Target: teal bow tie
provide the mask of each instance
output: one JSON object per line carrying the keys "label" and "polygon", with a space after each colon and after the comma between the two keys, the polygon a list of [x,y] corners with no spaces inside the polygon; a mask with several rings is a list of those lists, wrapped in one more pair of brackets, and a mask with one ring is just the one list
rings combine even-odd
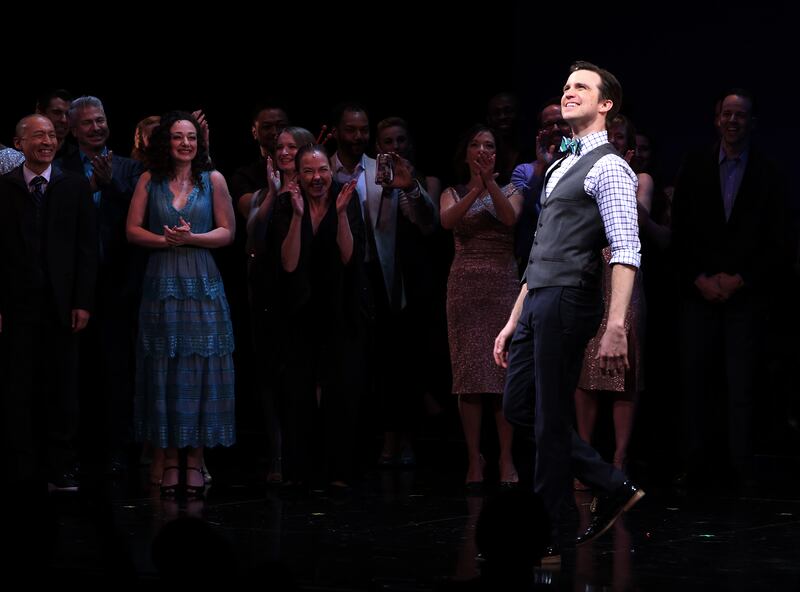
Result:
{"label": "teal bow tie", "polygon": [[575,155],[580,155],[581,143],[579,139],[570,138],[562,137],[562,141],[559,150],[564,153],[569,152]]}

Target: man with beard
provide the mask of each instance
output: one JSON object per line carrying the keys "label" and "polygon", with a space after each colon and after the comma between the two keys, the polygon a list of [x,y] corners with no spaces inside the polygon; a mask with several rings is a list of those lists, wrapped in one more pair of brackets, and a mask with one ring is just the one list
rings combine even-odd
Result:
{"label": "man with beard", "polygon": [[512,184],[518,188],[523,196],[523,210],[515,230],[515,254],[519,267],[520,275],[524,272],[532,244],[541,207],[540,198],[545,171],[560,153],[562,137],[570,138],[572,134],[569,125],[562,117],[559,97],[554,97],[546,102],[539,115],[539,128],[536,140],[536,160],[518,165],[514,170],[511,177]]}
{"label": "man with beard", "polygon": [[82,436],[85,440],[85,457],[93,469],[105,465],[105,470],[113,474],[123,472],[130,442],[133,393],[133,339],[138,311],[140,284],[143,271],[143,254],[127,242],[125,225],[131,197],[142,171],[141,162],[111,153],[107,146],[110,131],[102,102],[97,97],[83,96],[73,101],[68,112],[70,129],[78,144],[78,151],[59,160],[58,164],[65,170],[84,176],[89,182],[98,217],[99,243],[99,263],[95,314],[81,342],[81,390],[86,419]]}

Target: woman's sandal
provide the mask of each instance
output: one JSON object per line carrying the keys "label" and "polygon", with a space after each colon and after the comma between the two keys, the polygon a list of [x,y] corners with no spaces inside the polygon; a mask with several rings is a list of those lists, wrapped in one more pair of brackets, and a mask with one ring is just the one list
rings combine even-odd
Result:
{"label": "woman's sandal", "polygon": [[[180,491],[180,479],[176,483],[169,485],[160,485],[160,494],[162,498],[173,499],[177,497]],[[167,466],[163,469],[161,482],[163,482],[166,471],[173,470],[180,471],[180,467],[175,465],[173,466]]]}
{"label": "woman's sandal", "polygon": [[[205,482],[201,485],[195,486],[189,485],[188,480],[188,474],[187,476],[187,483],[185,486],[185,490],[187,498],[199,498],[203,497],[205,490]],[[202,477],[203,475],[202,468],[198,467],[193,467],[189,466],[187,469],[187,474],[189,470],[197,471]]]}

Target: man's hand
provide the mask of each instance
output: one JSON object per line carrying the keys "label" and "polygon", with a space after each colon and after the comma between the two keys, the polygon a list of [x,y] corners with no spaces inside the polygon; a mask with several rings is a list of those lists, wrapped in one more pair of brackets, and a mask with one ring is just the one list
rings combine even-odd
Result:
{"label": "man's hand", "polygon": [[720,303],[725,301],[726,297],[723,293],[719,283],[719,274],[711,277],[702,274],[695,279],[695,285],[700,292],[703,298],[709,302],[716,303]]}
{"label": "man's hand", "polygon": [[600,340],[597,357],[599,364],[602,373],[614,375],[623,373],[629,367],[627,338],[624,324],[621,326],[613,326],[609,325]]}
{"label": "man's hand", "polygon": [[719,288],[724,300],[728,300],[731,296],[744,286],[744,280],[739,273],[732,275],[725,273],[719,273],[717,276]]}
{"label": "man's hand", "polygon": [[87,325],[88,321],[90,317],[90,313],[83,309],[72,309],[71,314],[71,324],[72,332],[76,333],[84,329]]}
{"label": "man's hand", "polygon": [[113,179],[112,164],[113,154],[110,150],[107,155],[99,155],[92,158],[93,174],[91,182],[95,190],[99,190],[103,186],[109,185]]}
{"label": "man's hand", "polygon": [[500,332],[495,339],[493,353],[495,363],[502,368],[508,368],[508,351],[509,345],[514,333],[515,327],[507,324]]}
{"label": "man's hand", "polygon": [[385,187],[404,189],[414,188],[413,187],[415,181],[413,175],[413,168],[409,161],[398,154],[389,152],[389,156],[392,160],[394,171],[393,180]]}

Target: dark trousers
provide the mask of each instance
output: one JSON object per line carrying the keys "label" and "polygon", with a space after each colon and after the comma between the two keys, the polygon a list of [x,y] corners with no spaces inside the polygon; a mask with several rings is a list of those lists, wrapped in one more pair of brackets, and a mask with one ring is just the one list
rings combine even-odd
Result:
{"label": "dark trousers", "polygon": [[591,446],[579,438],[574,428],[574,398],[586,345],[598,330],[603,312],[601,292],[575,288],[553,287],[529,290],[509,350],[509,360],[504,397],[504,412],[509,422],[526,430],[533,428],[536,447],[536,463],[534,477],[535,491],[541,495],[556,529],[564,502],[571,498],[571,481],[573,476],[594,487],[610,493],[625,482],[624,474],[605,462]]}
{"label": "dark trousers", "polygon": [[[751,477],[753,448],[753,407],[758,344],[763,333],[762,309],[746,288],[724,303],[710,303],[697,296],[686,297],[684,301],[682,324],[681,373],[683,386],[683,459],[689,466],[709,461],[707,453],[710,444],[705,434],[718,434],[722,431],[714,429],[721,413],[712,394],[727,386],[727,431],[731,466],[744,478]],[[725,373],[718,372],[714,360],[721,356]]]}
{"label": "dark trousers", "polygon": [[133,440],[133,410],[135,353],[135,332],[138,303],[133,295],[123,294],[116,283],[120,280],[101,268],[96,293],[96,307],[85,330],[80,335],[81,360],[79,384],[81,407],[84,411],[81,418],[81,438],[85,453],[83,457],[91,463],[104,461],[108,455],[119,456],[123,461]]}
{"label": "dark trousers", "polygon": [[[363,395],[365,371],[362,336],[320,335],[317,331],[295,331],[285,342],[290,358],[282,370],[279,389],[279,404],[283,441],[283,473],[288,480],[305,482],[315,478],[349,481],[354,477],[355,465],[354,461],[358,410]],[[317,386],[321,387],[318,400]]]}
{"label": "dark trousers", "polygon": [[78,419],[78,405],[76,387],[78,353],[77,336],[55,319],[43,319],[20,322],[12,318],[3,318],[3,330],[0,334],[0,352],[2,368],[2,428],[4,451],[8,460],[3,473],[9,483],[44,481],[48,476],[63,473],[75,461],[74,442]]}
{"label": "dark trousers", "polygon": [[386,293],[381,267],[377,260],[366,264],[367,276],[371,286],[375,310],[375,317],[369,341],[368,358],[371,375],[369,379],[370,390],[375,394],[375,401],[379,406],[379,425],[387,432],[414,432],[418,424],[422,406],[422,372],[419,357],[419,336],[423,334],[424,327],[421,321],[421,311],[413,306],[399,307],[400,291],[396,290],[394,306],[390,303]]}

